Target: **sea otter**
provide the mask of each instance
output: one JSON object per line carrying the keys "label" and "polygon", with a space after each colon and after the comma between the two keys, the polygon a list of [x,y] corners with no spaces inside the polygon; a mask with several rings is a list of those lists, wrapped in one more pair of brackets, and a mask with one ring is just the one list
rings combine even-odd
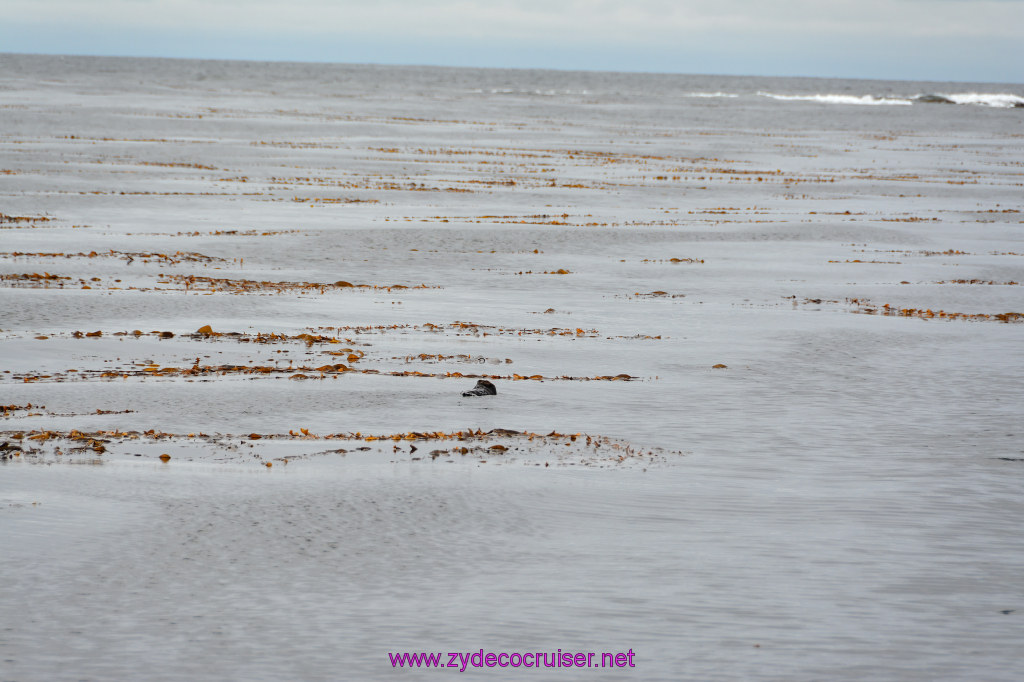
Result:
{"label": "sea otter", "polygon": [[463,396],[476,396],[495,395],[497,394],[496,387],[490,381],[481,379],[477,383],[473,389],[462,393]]}

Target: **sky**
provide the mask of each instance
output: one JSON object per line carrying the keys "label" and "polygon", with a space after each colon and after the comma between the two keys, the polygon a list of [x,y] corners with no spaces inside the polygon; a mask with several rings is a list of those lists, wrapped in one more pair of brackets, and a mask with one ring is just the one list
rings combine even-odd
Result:
{"label": "sky", "polygon": [[461,66],[749,75],[764,75],[1024,83],[1024,0],[305,0],[0,0],[0,52]]}

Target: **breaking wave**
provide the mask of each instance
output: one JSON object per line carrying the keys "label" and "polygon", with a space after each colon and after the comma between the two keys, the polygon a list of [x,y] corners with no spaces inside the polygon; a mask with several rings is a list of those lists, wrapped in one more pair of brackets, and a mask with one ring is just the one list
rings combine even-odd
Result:
{"label": "breaking wave", "polygon": [[810,101],[834,104],[861,105],[911,105],[912,101],[904,98],[884,97],[877,97],[869,95],[858,96],[854,95],[824,94],[800,95],[785,95],[760,91],[758,95],[778,100],[791,101]]}
{"label": "breaking wave", "polygon": [[977,105],[998,108],[1024,107],[1024,96],[1007,93],[962,93],[948,94],[930,93],[911,96],[890,96],[827,94],[789,95],[760,91],[757,95],[781,101],[807,101],[831,104],[860,105],[887,105],[942,104]]}
{"label": "breaking wave", "polygon": [[689,92],[684,95],[685,97],[700,98],[737,98],[741,96],[735,93],[715,92]]}
{"label": "breaking wave", "polygon": [[991,107],[1002,108],[1024,107],[1024,97],[1007,93],[975,93],[937,94],[932,93],[917,96],[913,99],[917,102],[974,105],[982,105]]}
{"label": "breaking wave", "polygon": [[468,91],[472,94],[508,95],[527,96],[547,96],[551,97],[560,96],[587,96],[593,94],[588,90],[566,90],[548,89],[544,90],[538,89],[508,88],[497,88],[481,89],[477,88]]}

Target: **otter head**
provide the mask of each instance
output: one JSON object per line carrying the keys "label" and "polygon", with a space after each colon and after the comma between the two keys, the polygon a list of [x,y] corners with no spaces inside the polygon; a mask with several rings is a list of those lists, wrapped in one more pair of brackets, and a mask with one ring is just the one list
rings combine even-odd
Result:
{"label": "otter head", "polygon": [[484,380],[478,380],[477,384],[470,390],[463,393],[462,396],[473,396],[496,395],[497,393],[496,387],[490,381]]}

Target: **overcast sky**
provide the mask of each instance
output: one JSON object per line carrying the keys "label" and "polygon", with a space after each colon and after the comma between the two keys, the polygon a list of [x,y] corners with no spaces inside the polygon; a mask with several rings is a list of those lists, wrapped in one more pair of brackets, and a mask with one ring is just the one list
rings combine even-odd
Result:
{"label": "overcast sky", "polygon": [[727,74],[831,76],[835,77],[1024,83],[1024,0],[304,0],[0,0],[0,52],[246,59]]}

